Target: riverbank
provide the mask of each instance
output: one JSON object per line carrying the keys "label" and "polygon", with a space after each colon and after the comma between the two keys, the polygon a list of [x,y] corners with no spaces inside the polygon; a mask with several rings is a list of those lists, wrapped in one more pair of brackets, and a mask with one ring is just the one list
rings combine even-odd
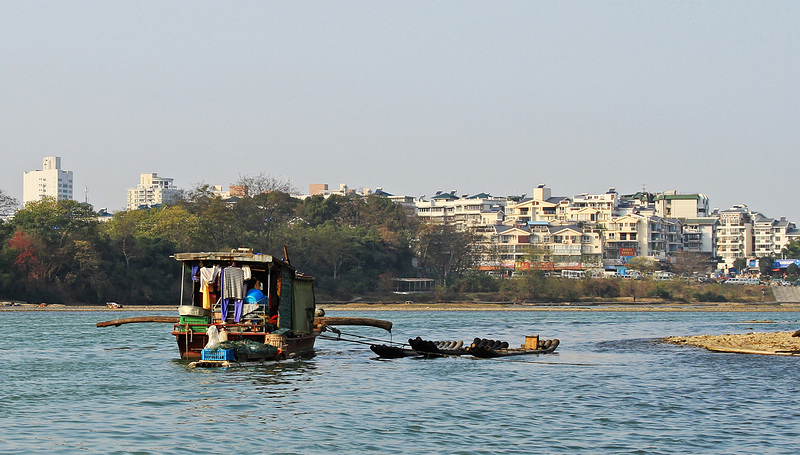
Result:
{"label": "riverbank", "polygon": [[[467,302],[437,303],[343,303],[323,302],[317,303],[317,307],[327,311],[580,311],[611,312],[627,311],[632,312],[662,312],[673,311],[696,312],[717,312],[721,311],[734,312],[793,311],[800,311],[800,303],[737,303],[733,302],[715,303],[679,303],[652,301],[639,303],[584,302],[576,303],[532,303],[518,304],[513,303]],[[102,311],[106,312],[133,311],[175,311],[177,306],[131,305],[116,309],[111,309],[104,305],[39,304],[14,302],[0,302],[0,312],[5,311]]]}

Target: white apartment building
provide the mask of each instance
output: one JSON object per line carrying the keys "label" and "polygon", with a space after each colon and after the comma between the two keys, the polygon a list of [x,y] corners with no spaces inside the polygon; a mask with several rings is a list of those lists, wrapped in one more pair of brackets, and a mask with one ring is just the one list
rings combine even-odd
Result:
{"label": "white apartment building", "polygon": [[664,261],[670,256],[675,254],[683,249],[683,224],[680,220],[663,218],[635,213],[631,213],[613,219],[603,230],[605,257],[610,265],[620,265],[625,258],[640,256],[650,257],[657,260]]}
{"label": "white apartment building", "polygon": [[634,213],[615,218],[609,223],[603,233],[604,237],[604,255],[611,265],[621,265],[624,258],[628,258],[638,256],[648,256],[648,217]]}
{"label": "white apartment building", "polygon": [[604,228],[617,214],[620,200],[619,195],[613,186],[605,194],[593,194],[583,193],[574,195],[571,204],[571,221],[582,223],[595,223]]}
{"label": "white apartment building", "polygon": [[[779,257],[781,251],[791,240],[800,238],[796,225],[783,218],[776,220],[751,211],[741,204],[723,212],[711,211],[708,197],[702,193],[680,194],[673,190],[655,194],[643,192],[621,197],[613,187],[604,194],[579,193],[571,197],[553,197],[550,188],[542,184],[533,189],[532,197],[510,198],[503,204],[503,200],[489,201],[488,207],[477,204],[470,207],[467,196],[458,197],[455,193],[439,193],[429,201],[415,201],[417,216],[424,221],[434,223],[454,223],[475,229],[485,236],[480,247],[484,254],[482,263],[487,266],[506,268],[526,262],[546,250],[549,257],[559,256],[559,263],[581,262],[593,247],[589,239],[596,234],[605,266],[621,266],[630,257],[643,256],[667,263],[681,251],[698,252],[721,258],[720,267],[731,267],[736,259],[769,256]],[[582,232],[581,253],[577,254],[577,242],[563,243],[564,236],[559,237],[558,246],[548,240],[554,236],[549,230],[566,227]],[[537,236],[536,229],[548,231],[550,237]],[[592,248],[583,248],[589,241]],[[582,259],[569,261],[569,257]]]}
{"label": "white apartment building", "polygon": [[753,254],[757,257],[771,256],[780,257],[781,250],[790,242],[790,234],[796,230],[795,224],[788,221],[783,217],[778,220],[773,219],[758,213],[754,215],[753,231],[754,239],[754,249]]}
{"label": "white apartment building", "polygon": [[43,165],[41,170],[25,171],[23,178],[23,204],[34,201],[40,200],[46,197],[51,197],[57,200],[69,200],[73,199],[73,171],[61,170],[61,158],[54,156],[43,157]]}
{"label": "white apartment building", "polygon": [[511,226],[499,224],[477,230],[480,235],[479,250],[481,254],[479,265],[482,270],[520,270],[535,269],[548,270],[563,269],[598,268],[602,267],[602,239],[599,230],[589,230],[573,225],[552,225],[546,222],[532,222],[524,226]]}
{"label": "white apartment building", "polygon": [[523,225],[529,222],[545,221],[549,223],[557,222],[566,224],[569,220],[569,215],[571,200],[566,197],[553,197],[551,193],[551,189],[542,184],[533,189],[533,194],[531,198],[524,198],[516,202],[508,202],[505,212],[506,224],[510,224]]}
{"label": "white apartment building", "polygon": [[483,228],[479,228],[476,232],[479,236],[477,248],[480,254],[479,269],[486,270],[514,270],[521,262],[533,260],[534,247],[531,243],[531,231],[525,227],[516,227],[497,224]]}
{"label": "white apartment building", "polygon": [[545,221],[550,223],[567,224],[579,223],[584,224],[595,224],[604,227],[616,214],[619,202],[619,196],[614,187],[604,194],[593,194],[583,193],[575,195],[572,199],[565,197],[553,197],[550,189],[544,185],[540,185],[533,189],[533,196],[522,200],[508,202],[506,209],[506,224],[523,224],[529,222]]}
{"label": "white apartment building", "polygon": [[719,212],[719,223],[717,229],[717,236],[716,255],[721,258],[722,262],[726,268],[732,267],[735,260],[739,258],[748,258],[753,257],[753,221],[751,212],[743,205],[736,205],[730,209]]}
{"label": "white apartment building", "polygon": [[136,188],[129,188],[127,191],[127,210],[134,210],[145,206],[150,207],[161,204],[172,204],[177,203],[180,197],[180,190],[174,187],[172,178],[159,177],[156,173],[142,173],[140,176],[140,182]]}
{"label": "white apartment building", "polygon": [[679,194],[674,190],[670,190],[659,194],[655,196],[654,201],[655,215],[664,218],[692,218],[707,217],[710,213],[708,196],[699,193],[689,194]]}
{"label": "white apartment building", "polygon": [[462,229],[468,229],[497,224],[503,221],[506,198],[496,197],[483,193],[472,195],[455,196],[455,191],[448,193],[439,192],[429,200],[419,199],[414,202],[417,216],[422,222],[438,224],[453,224]]}

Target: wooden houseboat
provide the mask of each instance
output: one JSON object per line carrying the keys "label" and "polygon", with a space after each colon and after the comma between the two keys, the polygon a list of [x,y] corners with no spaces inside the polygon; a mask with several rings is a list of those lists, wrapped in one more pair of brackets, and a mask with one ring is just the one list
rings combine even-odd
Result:
{"label": "wooden houseboat", "polygon": [[279,350],[276,359],[313,354],[315,340],[323,327],[314,324],[315,310],[315,298],[312,277],[298,272],[288,261],[265,254],[253,253],[252,249],[238,249],[228,252],[179,253],[171,256],[183,264],[178,323],[174,325],[172,333],[175,337],[182,359],[199,360],[209,339],[207,332],[210,325],[216,326],[222,338],[232,341],[253,341],[274,346]]}

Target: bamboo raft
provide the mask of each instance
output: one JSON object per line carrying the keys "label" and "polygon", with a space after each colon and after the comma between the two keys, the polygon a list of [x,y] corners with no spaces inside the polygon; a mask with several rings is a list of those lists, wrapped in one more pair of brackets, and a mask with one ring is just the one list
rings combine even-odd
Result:
{"label": "bamboo raft", "polygon": [[545,340],[540,340],[538,336],[526,336],[526,342],[518,348],[511,348],[508,342],[478,338],[475,338],[471,346],[465,347],[462,341],[437,341],[425,340],[420,337],[407,340],[410,348],[385,345],[371,345],[370,349],[382,358],[398,358],[414,356],[428,358],[471,355],[480,358],[491,358],[522,355],[545,354],[553,353],[560,344],[559,339]]}

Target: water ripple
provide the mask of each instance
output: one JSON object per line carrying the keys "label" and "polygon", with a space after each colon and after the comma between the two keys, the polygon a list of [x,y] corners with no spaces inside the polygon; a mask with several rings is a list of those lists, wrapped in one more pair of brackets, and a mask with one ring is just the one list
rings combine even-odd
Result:
{"label": "water ripple", "polygon": [[[120,314],[27,312],[6,314],[7,337],[16,343],[0,348],[4,382],[0,395],[0,453],[185,453],[242,452],[301,454],[334,453],[424,454],[635,453],[787,453],[794,450],[800,431],[800,385],[796,380],[800,366],[796,358],[717,354],[698,349],[661,344],[659,338],[672,334],[727,333],[742,329],[740,313],[621,313],[393,312],[363,316],[391,319],[395,324],[394,341],[421,335],[427,338],[470,340],[476,336],[520,342],[527,333],[563,341],[557,355],[491,360],[466,358],[377,360],[367,346],[320,340],[316,357],[242,369],[192,369],[176,358],[174,341],[160,324],[97,329],[94,323]],[[800,314],[747,314],[754,320],[799,320]],[[374,329],[354,328],[347,331],[375,337]]]}

